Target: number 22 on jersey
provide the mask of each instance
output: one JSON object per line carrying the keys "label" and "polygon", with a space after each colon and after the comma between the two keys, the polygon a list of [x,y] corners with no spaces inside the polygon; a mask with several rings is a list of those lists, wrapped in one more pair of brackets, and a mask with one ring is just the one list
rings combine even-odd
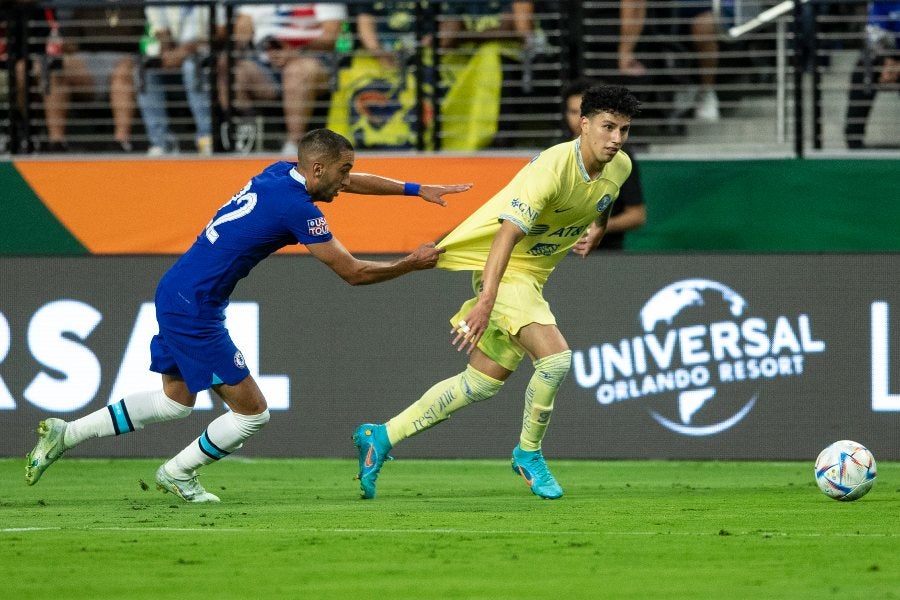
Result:
{"label": "number 22 on jersey", "polygon": [[[257,200],[257,194],[253,192],[248,192],[253,182],[248,182],[246,186],[221,207],[217,213],[219,215],[213,218],[206,227],[205,234],[210,243],[214,244],[219,237],[216,227],[220,225],[240,218],[247,215],[255,208]],[[235,209],[225,212],[221,211],[233,206]]]}

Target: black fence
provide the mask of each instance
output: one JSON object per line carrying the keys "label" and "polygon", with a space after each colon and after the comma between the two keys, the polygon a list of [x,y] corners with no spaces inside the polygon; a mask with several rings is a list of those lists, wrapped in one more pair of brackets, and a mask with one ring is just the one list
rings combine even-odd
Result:
{"label": "black fence", "polygon": [[[315,77],[299,75],[283,64],[265,66],[248,84],[245,66],[273,60],[270,46],[279,34],[259,35],[260,26],[245,40],[241,18],[255,7],[272,6],[250,0],[122,1],[61,0],[39,3],[10,1],[3,6],[4,75],[0,85],[0,151],[19,155],[73,149],[84,152],[139,151],[156,148],[161,152],[269,152],[287,148],[295,132],[326,125],[353,136],[361,149],[461,151],[535,149],[570,136],[563,117],[565,85],[578,78],[627,85],[642,99],[644,109],[633,130],[631,143],[660,154],[776,153],[800,156],[821,149],[894,145],[898,136],[896,94],[890,93],[892,105],[872,110],[873,96],[898,87],[877,81],[879,61],[897,51],[892,38],[867,36],[865,1],[756,2],[582,1],[489,2],[462,0],[392,2],[394,12],[384,12],[361,0],[335,3],[344,12],[328,17],[339,25],[301,53],[315,60]],[[191,53],[197,64],[189,76],[170,66],[162,78],[170,138],[160,147],[141,101],[149,79],[163,66],[147,28],[146,8],[171,9],[182,5],[205,12],[206,31],[199,31]],[[199,131],[192,90],[205,94],[209,135]],[[719,6],[712,30],[699,27],[707,7]],[[381,49],[366,46],[365,29],[373,26]],[[106,65],[100,55],[112,51],[125,62]],[[300,29],[309,15],[283,15]],[[282,80],[273,95],[266,77]],[[626,11],[635,5],[643,9],[636,17]],[[56,91],[66,89],[62,108]]]}

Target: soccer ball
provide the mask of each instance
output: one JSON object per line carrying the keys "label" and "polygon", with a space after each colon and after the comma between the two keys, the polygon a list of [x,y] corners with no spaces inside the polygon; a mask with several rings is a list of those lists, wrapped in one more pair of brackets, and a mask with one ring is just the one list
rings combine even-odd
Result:
{"label": "soccer ball", "polygon": [[849,501],[857,500],[867,494],[874,485],[876,477],[876,464],[872,453],[861,444],[848,440],[840,440],[826,447],[819,455],[815,464],[815,477],[817,485],[824,494],[836,500]]}

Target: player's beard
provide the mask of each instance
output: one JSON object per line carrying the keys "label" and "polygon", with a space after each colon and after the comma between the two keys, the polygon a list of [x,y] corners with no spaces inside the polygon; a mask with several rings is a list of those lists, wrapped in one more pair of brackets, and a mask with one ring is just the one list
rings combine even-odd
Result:
{"label": "player's beard", "polygon": [[331,189],[326,191],[328,192],[318,190],[310,192],[310,196],[313,202],[323,202],[328,203],[332,202],[340,190],[340,188],[335,189]]}

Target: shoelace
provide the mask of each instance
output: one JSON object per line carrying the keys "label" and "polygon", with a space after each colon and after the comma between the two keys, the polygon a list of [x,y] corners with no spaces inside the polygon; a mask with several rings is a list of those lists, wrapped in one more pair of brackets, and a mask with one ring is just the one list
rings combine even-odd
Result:
{"label": "shoelace", "polygon": [[528,466],[535,478],[542,480],[555,481],[555,479],[549,471],[541,451],[538,451],[528,462]]}

